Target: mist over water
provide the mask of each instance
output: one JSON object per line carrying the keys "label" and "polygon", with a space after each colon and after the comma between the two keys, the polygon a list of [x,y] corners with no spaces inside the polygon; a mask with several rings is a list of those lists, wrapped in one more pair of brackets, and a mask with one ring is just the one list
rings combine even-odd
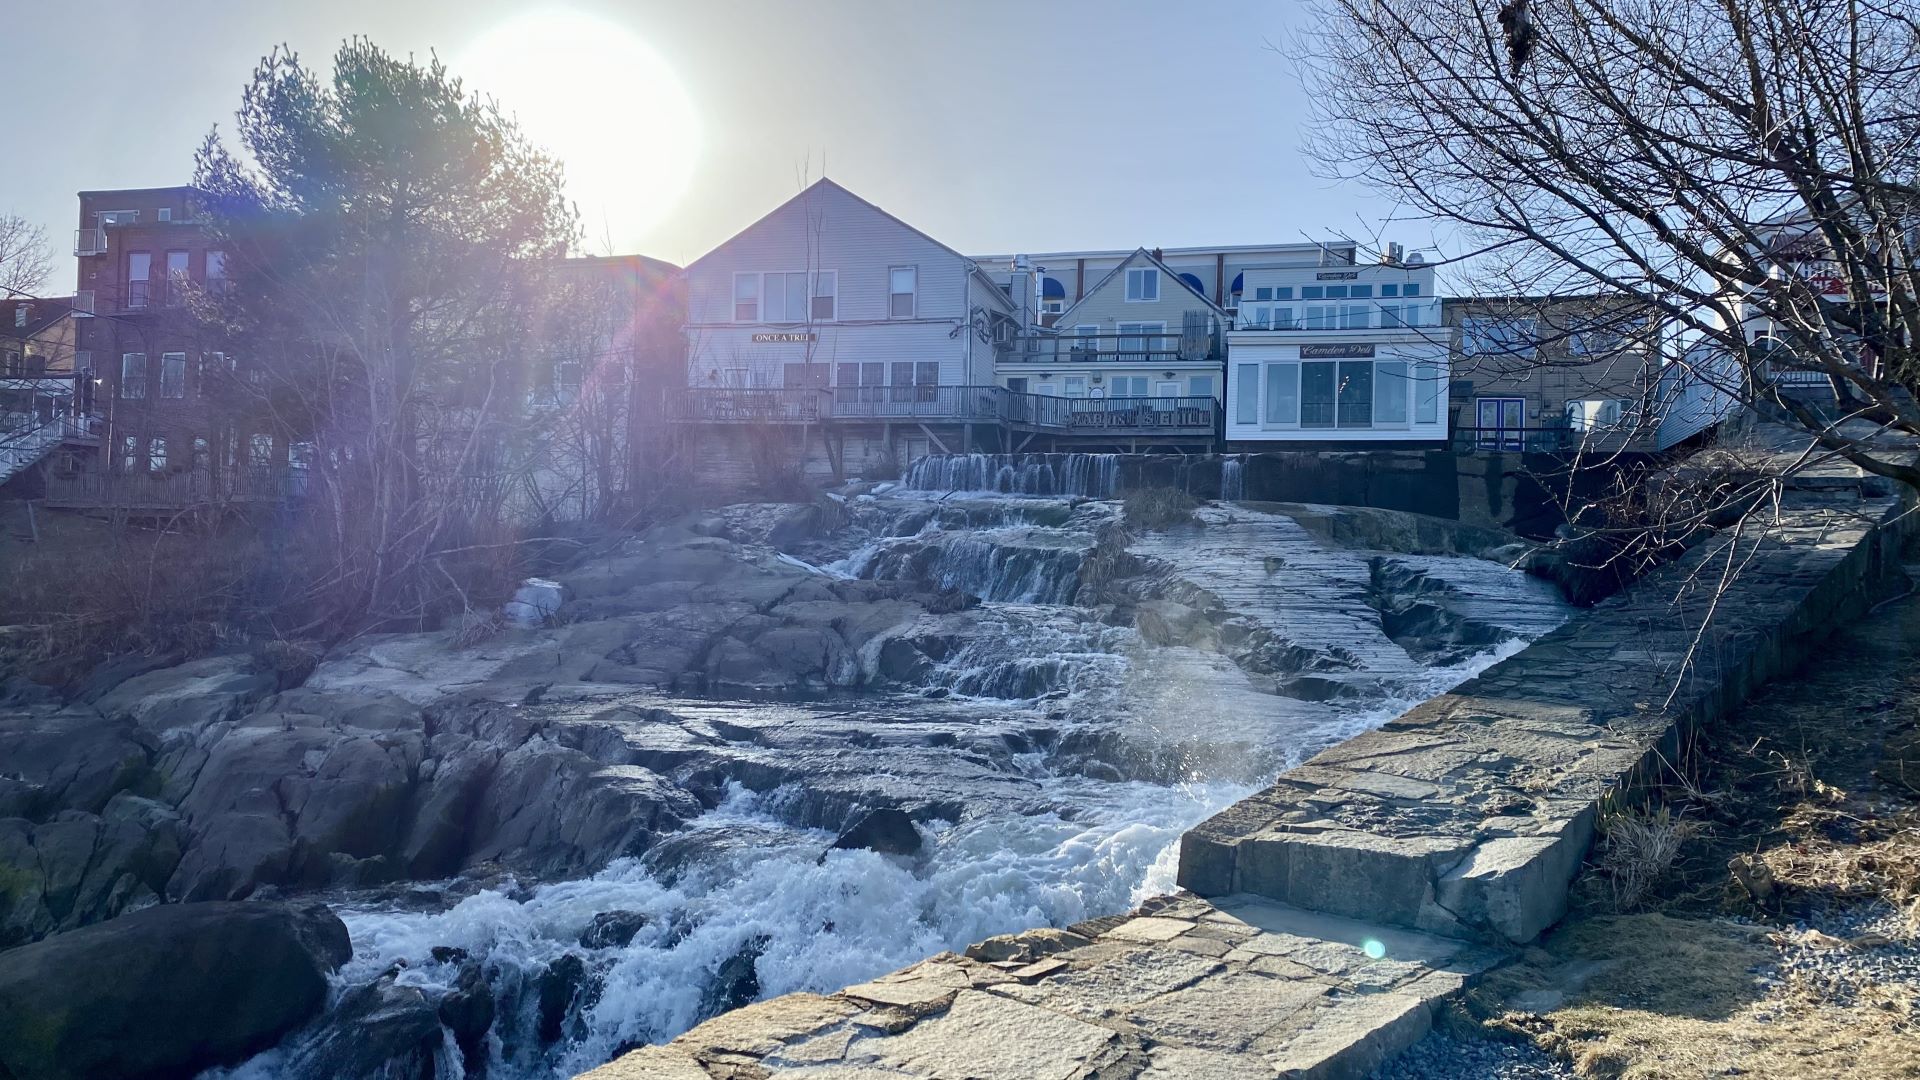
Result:
{"label": "mist over water", "polygon": [[[1349,691],[1318,702],[1275,694],[1271,681],[1211,649],[1148,642],[1130,625],[1116,625],[1071,602],[1115,505],[1077,500],[952,498],[907,492],[858,506],[836,549],[807,553],[807,562],[840,577],[915,577],[985,598],[985,603],[932,627],[956,641],[921,680],[927,691],[812,703],[725,703],[734,717],[776,709],[796,723],[822,721],[875,732],[914,719],[1000,733],[1015,751],[992,764],[1029,797],[971,799],[957,816],[917,821],[923,847],[914,857],[836,849],[804,782],[756,792],[734,783],[720,804],[638,858],[621,859],[585,879],[552,882],[500,880],[424,911],[398,900],[343,897],[337,908],[353,938],[355,957],[334,979],[339,990],[365,984],[401,964],[394,981],[440,993],[453,987],[463,961],[483,964],[498,1007],[487,1047],[489,1077],[570,1077],[635,1045],[671,1039],[734,999],[837,989],[993,935],[1117,913],[1174,888],[1179,836],[1190,826],[1268,784],[1279,771],[1480,672],[1560,617],[1557,603],[1511,570],[1469,560],[1425,559],[1427,566],[1524,605],[1531,622],[1466,660],[1430,666],[1399,657],[1346,673]],[[1313,643],[1366,657],[1382,644],[1341,622],[1305,624],[1288,600],[1314,574],[1313,589],[1355,588],[1370,572],[1363,556],[1324,553],[1284,517],[1211,507],[1196,535],[1149,538],[1140,544],[1180,588],[1225,592],[1250,626],[1349,634],[1354,641]],[[542,978],[569,954],[584,962],[585,977],[567,997],[558,1041],[540,1039]],[[318,1076],[306,1052],[325,1024],[232,1072],[237,1077]],[[624,946],[587,947],[581,937],[601,912],[631,913],[641,925]],[[934,741],[913,753],[933,770],[970,752]],[[432,1065],[437,1076],[465,1075],[451,1039]],[[653,706],[671,711],[715,708],[713,699],[654,698]],[[849,742],[842,764],[898,762]],[[1293,560],[1290,582],[1269,564],[1278,542]],[[1005,478],[1012,461],[958,483]],[[1097,462],[1073,470],[1098,487]]]}

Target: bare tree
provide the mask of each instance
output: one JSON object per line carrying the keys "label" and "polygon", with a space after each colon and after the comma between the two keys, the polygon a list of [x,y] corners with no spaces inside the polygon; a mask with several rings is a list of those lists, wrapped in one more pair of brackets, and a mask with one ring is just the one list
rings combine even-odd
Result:
{"label": "bare tree", "polygon": [[[1295,45],[1319,114],[1307,152],[1331,174],[1376,185],[1418,214],[1448,224],[1465,250],[1454,273],[1486,294],[1620,298],[1644,309],[1664,332],[1669,368],[1737,407],[1803,432],[1817,449],[1792,467],[1835,455],[1872,473],[1920,485],[1902,437],[1920,433],[1920,406],[1911,390],[1920,376],[1920,283],[1913,260],[1920,224],[1920,21],[1910,0],[1517,0],[1502,7],[1479,0],[1394,4],[1379,0],[1325,0]],[[1803,393],[1810,378],[1831,388],[1824,403]]]}
{"label": "bare tree", "polygon": [[0,213],[0,297],[37,294],[44,288],[52,272],[54,256],[53,248],[43,227],[29,222],[20,215]]}

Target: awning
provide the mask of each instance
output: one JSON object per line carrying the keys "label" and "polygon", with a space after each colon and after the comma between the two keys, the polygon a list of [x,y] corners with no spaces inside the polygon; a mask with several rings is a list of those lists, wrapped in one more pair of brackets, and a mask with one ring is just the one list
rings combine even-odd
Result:
{"label": "awning", "polygon": [[1191,273],[1179,273],[1179,278],[1188,285],[1196,292],[1205,297],[1206,292],[1201,279]]}
{"label": "awning", "polygon": [[1057,280],[1049,276],[1042,278],[1041,287],[1041,294],[1043,299],[1064,299],[1066,295],[1064,286]]}
{"label": "awning", "polygon": [[1244,273],[1237,273],[1233,279],[1229,291],[1230,295],[1239,295],[1243,292],[1244,278]]}

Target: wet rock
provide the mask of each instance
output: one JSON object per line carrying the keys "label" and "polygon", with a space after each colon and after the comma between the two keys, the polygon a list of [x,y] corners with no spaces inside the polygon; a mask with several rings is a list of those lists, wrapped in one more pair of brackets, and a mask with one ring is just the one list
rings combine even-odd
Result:
{"label": "wet rock", "polygon": [[429,951],[430,957],[437,963],[461,963],[466,961],[469,955],[466,949],[450,946],[433,946]]}
{"label": "wet rock", "polygon": [[0,954],[0,1075],[22,1078],[189,1076],[209,1067],[234,1063],[269,1046],[322,1008],[327,994],[327,973],[350,958],[346,927],[325,908],[258,903],[163,904]]}
{"label": "wet rock", "polygon": [[420,988],[396,984],[392,971],[371,982],[346,991],[332,1011],[324,1034],[292,1055],[282,1073],[288,1077],[336,1080],[430,1080],[435,1074],[435,1059],[442,1042],[441,1015]]}
{"label": "wet rock", "polygon": [[539,1040],[543,1043],[552,1043],[560,1039],[564,1031],[564,1021],[587,980],[587,966],[578,954],[566,953],[551,963],[538,979],[536,992],[537,1030]]}
{"label": "wet rock", "polygon": [[496,1007],[492,991],[486,982],[480,965],[476,961],[463,964],[454,988],[441,999],[436,1010],[437,1018],[454,1037],[456,1044],[461,1048],[470,1073],[486,1056],[485,1038],[495,1019]]}
{"label": "wet rock", "polygon": [[594,949],[609,948],[623,948],[631,942],[638,932],[650,923],[649,917],[641,912],[621,910],[598,912],[578,938],[581,946]]}
{"label": "wet rock", "polygon": [[764,936],[756,936],[745,942],[737,953],[721,964],[703,997],[700,1013],[702,1017],[709,1017],[750,1004],[760,995],[760,985],[755,964],[770,940]]}
{"label": "wet rock", "polygon": [[158,735],[191,738],[210,725],[236,718],[243,710],[278,688],[277,676],[259,670],[250,656],[226,656],[206,658],[132,677],[102,696],[95,707],[110,719],[128,719],[144,731]]}
{"label": "wet rock", "polygon": [[840,835],[831,846],[835,850],[852,849],[868,849],[885,854],[910,855],[918,853],[922,845],[922,839],[911,818],[903,810],[883,807],[866,812]]}

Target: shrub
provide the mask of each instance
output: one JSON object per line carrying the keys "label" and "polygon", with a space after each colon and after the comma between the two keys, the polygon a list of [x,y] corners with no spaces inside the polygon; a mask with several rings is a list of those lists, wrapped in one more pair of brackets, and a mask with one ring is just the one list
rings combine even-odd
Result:
{"label": "shrub", "polygon": [[1123,521],[1131,529],[1159,530],[1196,522],[1194,512],[1198,505],[1197,500],[1179,489],[1168,487],[1153,487],[1130,492],[1123,497]]}

